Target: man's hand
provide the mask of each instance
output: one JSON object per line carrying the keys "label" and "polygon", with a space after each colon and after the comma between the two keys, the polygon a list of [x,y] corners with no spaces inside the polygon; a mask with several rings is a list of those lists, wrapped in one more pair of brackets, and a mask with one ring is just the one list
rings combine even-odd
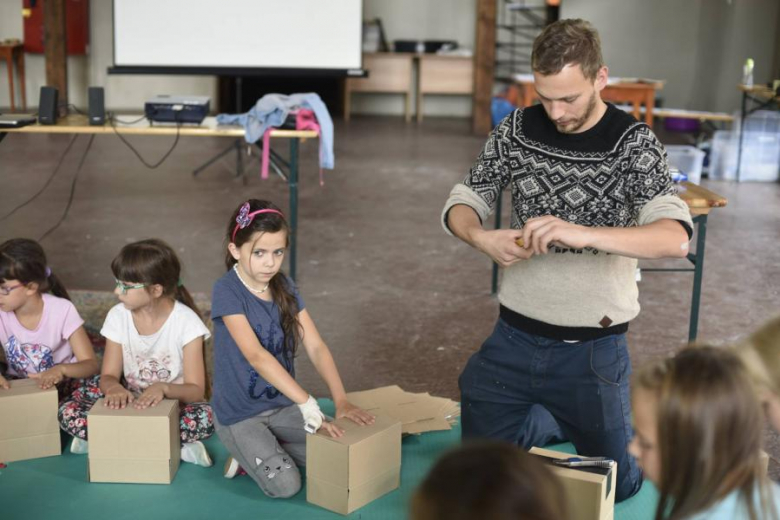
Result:
{"label": "man's hand", "polygon": [[62,365],[56,365],[52,368],[40,373],[30,374],[29,378],[38,380],[38,386],[42,389],[48,389],[55,385],[64,379],[63,369]]}
{"label": "man's hand", "polygon": [[0,388],[8,390],[10,389],[10,385],[8,381],[1,375],[0,376]]}
{"label": "man's hand", "polygon": [[165,383],[154,383],[145,390],[135,401],[134,406],[137,409],[144,409],[149,407],[153,407],[160,403],[166,396],[167,384]]}
{"label": "man's hand", "polygon": [[516,241],[524,236],[522,230],[506,229],[501,230],[481,230],[474,238],[474,243],[478,249],[486,254],[495,262],[503,267],[507,267],[519,261],[528,259],[533,255],[533,251],[518,245]]}
{"label": "man's hand", "polygon": [[570,223],[553,216],[546,216],[529,219],[523,228],[521,234],[525,250],[533,254],[547,254],[551,245],[576,249],[582,249],[589,246],[591,228]]}

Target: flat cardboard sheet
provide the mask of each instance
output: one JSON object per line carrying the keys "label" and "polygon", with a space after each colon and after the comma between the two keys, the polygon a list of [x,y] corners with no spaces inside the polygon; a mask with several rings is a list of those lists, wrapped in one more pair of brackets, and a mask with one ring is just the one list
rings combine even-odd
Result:
{"label": "flat cardboard sheet", "polygon": [[407,434],[418,434],[433,431],[443,431],[450,430],[460,415],[459,403],[445,398],[431,396],[427,393],[414,393],[406,392],[396,385],[392,385],[364,391],[354,392],[347,394],[349,401],[371,413],[385,415],[398,419],[402,424],[402,433]]}

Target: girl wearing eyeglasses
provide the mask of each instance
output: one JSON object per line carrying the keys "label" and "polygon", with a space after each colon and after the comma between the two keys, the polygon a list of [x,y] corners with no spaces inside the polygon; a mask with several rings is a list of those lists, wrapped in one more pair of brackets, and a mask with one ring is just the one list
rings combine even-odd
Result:
{"label": "girl wearing eyeglasses", "polygon": [[177,399],[180,403],[181,460],[207,467],[213,464],[202,441],[214,433],[211,407],[205,402],[206,380],[203,346],[210,334],[200,317],[191,295],[181,283],[179,259],[171,247],[161,240],[149,239],[126,245],[112,263],[112,271],[116,280],[115,293],[121,301],[109,311],[100,333],[107,339],[98,392],[93,395],[76,395],[63,412],[63,424],[68,424],[66,431],[75,436],[71,451],[83,453],[88,450],[86,432],[86,415],[98,398],[105,397],[104,405],[116,409],[132,406],[141,409],[155,406],[164,399]]}
{"label": "girl wearing eyeglasses", "polygon": [[68,293],[48,266],[44,251],[37,242],[27,239],[12,239],[0,244],[0,338],[7,363],[5,374],[0,369],[0,392],[11,387],[9,380],[28,378],[36,379],[41,388],[46,389],[56,385],[61,398],[67,395],[73,387],[83,383],[82,379],[94,376],[99,370],[98,362],[78,312],[70,300]]}

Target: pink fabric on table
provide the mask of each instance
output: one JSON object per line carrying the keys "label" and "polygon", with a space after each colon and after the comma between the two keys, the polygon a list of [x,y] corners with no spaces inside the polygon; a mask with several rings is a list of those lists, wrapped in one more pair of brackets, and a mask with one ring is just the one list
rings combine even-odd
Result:
{"label": "pink fabric on table", "polygon": [[[296,130],[312,130],[316,132],[319,138],[321,133],[321,129],[319,124],[313,111],[308,109],[300,109],[292,113],[296,116]],[[268,179],[268,170],[270,162],[270,136],[274,128],[268,128],[263,135],[263,150],[261,166],[261,179]],[[320,186],[324,185],[323,171],[320,167],[319,173],[320,181]],[[323,146],[320,139],[320,147]]]}

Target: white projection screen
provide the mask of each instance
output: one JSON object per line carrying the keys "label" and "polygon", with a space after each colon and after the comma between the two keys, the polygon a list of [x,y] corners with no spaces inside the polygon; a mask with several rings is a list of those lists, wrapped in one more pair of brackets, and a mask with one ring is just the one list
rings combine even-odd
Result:
{"label": "white projection screen", "polygon": [[313,71],[345,71],[361,69],[362,0],[113,0],[114,42],[114,72],[150,71],[193,72],[204,73],[246,69],[275,69]]}

